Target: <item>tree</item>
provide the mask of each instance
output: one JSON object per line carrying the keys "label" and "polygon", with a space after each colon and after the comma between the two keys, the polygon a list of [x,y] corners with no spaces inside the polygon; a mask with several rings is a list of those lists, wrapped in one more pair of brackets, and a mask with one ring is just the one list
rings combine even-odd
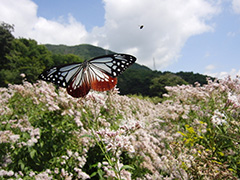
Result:
{"label": "tree", "polygon": [[161,96],[165,93],[167,93],[167,89],[166,91],[165,86],[174,86],[178,85],[187,84],[187,82],[180,77],[171,73],[167,73],[165,74],[158,76],[160,77],[153,78],[151,82],[150,89],[151,96],[156,96],[163,97]]}
{"label": "tree", "polygon": [[213,80],[215,79],[210,77],[209,76],[200,74],[199,73],[187,72],[183,72],[181,71],[175,74],[179,76],[183,79],[189,83],[193,85],[196,83],[194,82],[197,82],[201,84],[201,85],[206,84],[207,84],[207,78],[211,78]]}
{"label": "tree", "polygon": [[119,76],[117,86],[118,86],[120,90],[120,94],[140,94],[144,96],[149,96],[149,87],[151,83],[151,79],[152,79],[158,75],[154,72],[150,70],[143,69],[143,70],[138,69],[134,69],[128,68],[124,73]]}
{"label": "tree", "polygon": [[83,58],[82,60],[79,56],[72,54],[68,54],[64,55],[58,54],[54,54],[52,55],[53,63],[56,66],[70,63],[74,63],[83,62]]}
{"label": "tree", "polygon": [[11,49],[12,41],[14,40],[14,36],[10,33],[13,32],[14,28],[14,26],[12,25],[10,25],[6,23],[2,22],[0,25],[0,61],[1,67],[0,65],[0,70],[4,68],[4,66],[7,62],[7,60],[5,56],[9,53]]}
{"label": "tree", "polygon": [[5,68],[0,71],[0,85],[3,86],[7,86],[8,83],[20,83],[22,82],[22,78],[20,76],[21,72],[25,74],[28,81],[30,82],[34,82],[38,79],[38,75],[47,67],[49,67],[53,65],[51,54],[44,45],[38,45],[36,41],[34,40],[30,40],[23,38],[19,38],[21,39],[14,39],[12,42],[12,48],[10,52],[6,55],[6,60],[7,60],[4,67]]}

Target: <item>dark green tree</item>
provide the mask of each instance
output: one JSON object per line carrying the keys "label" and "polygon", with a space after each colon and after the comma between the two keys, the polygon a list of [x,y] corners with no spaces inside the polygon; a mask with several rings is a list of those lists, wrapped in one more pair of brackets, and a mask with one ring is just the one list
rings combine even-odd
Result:
{"label": "dark green tree", "polygon": [[[193,85],[196,83],[194,82],[197,82],[201,84],[202,85],[207,84],[207,80],[206,79],[210,76],[200,74],[199,73],[187,72],[183,72],[181,71],[175,74],[179,76],[183,79],[189,83]],[[212,78],[210,77],[210,78],[214,80],[214,78]]]}
{"label": "dark green tree", "polygon": [[33,82],[37,80],[39,74],[47,67],[49,67],[53,65],[51,54],[44,45],[38,45],[36,41],[34,40],[30,40],[23,38],[20,39],[14,39],[12,42],[12,48],[10,52],[6,55],[7,62],[6,62],[4,67],[5,68],[0,71],[0,79],[1,86],[5,86],[9,83],[17,83],[17,84],[22,82],[22,78],[20,76],[21,72],[25,74],[28,81]]}
{"label": "dark green tree", "polygon": [[148,70],[142,69],[144,70],[137,69],[133,69],[129,68],[131,69],[127,69],[124,73],[119,76],[117,86],[118,86],[120,90],[120,94],[139,94],[145,96],[150,96],[149,87],[151,83],[151,79],[158,76],[157,75],[154,71]]}
{"label": "dark green tree", "polygon": [[161,75],[152,79],[150,87],[150,90],[151,96],[156,96],[163,97],[161,96],[165,93],[167,93],[167,89],[166,91],[165,86],[174,86],[178,85],[187,84],[187,82],[180,77],[171,73],[168,73]]}
{"label": "dark green tree", "polygon": [[62,65],[70,63],[74,63],[83,62],[83,58],[82,60],[79,56],[72,54],[60,55],[62,54],[54,54],[52,55],[53,63],[55,66]]}
{"label": "dark green tree", "polygon": [[12,25],[10,25],[6,23],[2,22],[0,25],[0,61],[1,67],[0,65],[0,70],[4,68],[6,63],[7,63],[7,60],[5,56],[9,53],[12,47],[11,48],[12,42],[14,39],[14,35],[13,37],[12,33],[14,29],[14,26]]}

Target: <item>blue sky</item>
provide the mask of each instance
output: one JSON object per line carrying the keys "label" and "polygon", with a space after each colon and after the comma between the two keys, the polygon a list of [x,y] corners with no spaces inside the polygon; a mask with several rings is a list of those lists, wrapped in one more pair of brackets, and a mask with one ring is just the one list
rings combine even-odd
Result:
{"label": "blue sky", "polygon": [[[163,71],[171,71],[175,72],[184,71],[189,71],[216,76],[221,78],[227,75],[235,76],[240,73],[240,0],[173,0],[169,1],[157,0],[101,0],[36,0],[0,0],[0,20],[15,25],[14,37],[22,37],[35,39],[42,44],[47,43],[73,45],[87,43],[107,48],[116,52],[129,53],[135,55],[138,59],[138,63],[143,64],[153,69],[153,59],[155,59],[156,69]],[[141,24],[145,25],[143,29],[138,28]]]}
{"label": "blue sky", "polygon": [[85,25],[87,30],[90,31],[93,27],[98,26],[103,26],[104,24],[104,5],[102,1],[100,0],[92,0],[88,1],[84,0],[57,0],[59,1],[53,0],[33,0],[38,6],[38,8],[37,15],[43,17],[47,19],[56,19],[56,20],[60,17],[62,17],[67,18],[69,13],[70,14],[78,21]]}

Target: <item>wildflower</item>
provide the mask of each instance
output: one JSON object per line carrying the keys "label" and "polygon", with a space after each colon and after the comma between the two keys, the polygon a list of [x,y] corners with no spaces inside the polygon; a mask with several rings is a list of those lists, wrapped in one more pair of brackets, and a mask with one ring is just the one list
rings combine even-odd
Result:
{"label": "wildflower", "polygon": [[228,101],[236,106],[236,107],[240,107],[240,104],[237,96],[234,94],[230,92],[228,92]]}
{"label": "wildflower", "polygon": [[33,146],[34,144],[38,142],[38,140],[36,138],[32,137],[31,139],[27,141],[27,145],[29,146]]}
{"label": "wildflower", "polygon": [[59,173],[59,169],[57,168],[55,168],[54,171],[55,174],[58,174]]}
{"label": "wildflower", "polygon": [[214,113],[214,114],[211,119],[214,126],[215,125],[222,125],[227,123],[226,118],[226,116],[222,113],[219,112],[219,110],[215,110]]}
{"label": "wildflower", "polygon": [[35,174],[32,170],[29,174],[30,177],[33,177]]}
{"label": "wildflower", "polygon": [[67,153],[70,158],[73,154],[74,153],[70,150],[67,150]]}
{"label": "wildflower", "polygon": [[23,73],[22,73],[19,75],[23,78],[25,78],[27,76]]}
{"label": "wildflower", "polygon": [[10,137],[9,137],[12,142],[14,142],[18,141],[18,140],[20,137],[20,135],[17,135],[13,134],[15,135],[10,135]]}

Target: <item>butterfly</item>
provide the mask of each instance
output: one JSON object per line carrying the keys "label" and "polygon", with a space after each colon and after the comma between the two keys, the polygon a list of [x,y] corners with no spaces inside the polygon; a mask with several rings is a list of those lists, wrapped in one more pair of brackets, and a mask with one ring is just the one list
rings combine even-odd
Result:
{"label": "butterfly", "polygon": [[125,70],[136,61],[136,57],[126,54],[112,54],[110,55],[106,55],[93,58],[94,59],[87,60],[82,63],[74,63],[60,66],[56,66],[49,69],[45,71],[39,75],[39,79],[51,82],[61,87],[67,88],[67,93],[76,98],[86,96],[91,89],[98,91],[106,91],[110,90],[116,86],[117,82],[117,76],[121,74]]}

